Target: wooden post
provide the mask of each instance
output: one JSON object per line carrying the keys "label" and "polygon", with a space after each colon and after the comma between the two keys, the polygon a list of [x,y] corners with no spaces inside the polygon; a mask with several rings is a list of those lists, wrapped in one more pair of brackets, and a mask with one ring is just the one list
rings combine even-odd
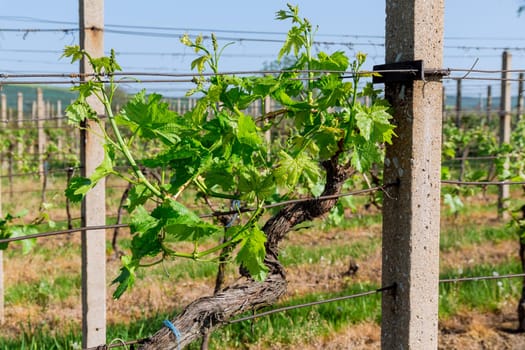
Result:
{"label": "wooden post", "polygon": [[2,93],[1,95],[0,93],[0,98],[1,114],[0,119],[1,117],[2,123],[6,124],[7,120],[8,120],[7,115],[7,99],[6,94]]}
{"label": "wooden post", "polygon": [[[63,116],[62,111],[62,104],[61,100],[58,100],[56,104],[56,124],[57,128],[62,128],[62,120]],[[60,153],[59,154],[60,160],[63,160],[63,156],[64,152],[62,151],[63,149],[63,138],[60,133],[58,133],[57,140],[57,147]]]}
{"label": "wooden post", "polygon": [[[381,343],[383,349],[438,349],[438,295],[439,261],[440,199],[441,136],[441,105],[442,84],[439,77],[427,76],[425,81],[390,82],[385,84],[385,94],[392,106],[397,136],[391,145],[387,145],[384,168],[384,184],[397,184],[387,189],[388,195],[384,196],[383,221],[382,286],[396,285],[395,290],[383,293]],[[386,0],[386,64],[400,61],[423,60],[424,66],[429,69],[442,67],[443,47],[443,26],[444,0]]]}
{"label": "wooden post", "polygon": [[176,111],[178,114],[182,114],[181,109],[181,98],[179,98],[181,97],[177,98],[176,107]]}
{"label": "wooden post", "polygon": [[447,116],[446,105],[446,95],[445,86],[443,86],[442,91],[442,115],[443,121],[445,121]]}
{"label": "wooden post", "polygon": [[519,73],[518,93],[517,102],[517,118],[516,122],[520,121],[523,113],[522,108],[523,110],[523,87],[524,73],[522,72],[523,73]]}
{"label": "wooden post", "polygon": [[45,106],[42,89],[37,87],[36,119],[37,119],[37,155],[39,170],[40,178],[43,179],[44,177],[44,166],[45,168],[44,160],[44,156],[46,144],[46,137],[44,127],[44,121],[46,113]]}
{"label": "wooden post", "polygon": [[[2,128],[6,128],[8,127],[7,106],[7,99],[6,94],[2,93],[1,95],[0,93],[0,99],[1,113],[0,111],[1,126]],[[7,160],[8,157],[6,152],[2,152],[1,156],[0,154],[1,160],[1,165],[2,170],[6,168]]]}
{"label": "wooden post", "polygon": [[[82,348],[94,347],[106,343],[106,250],[105,229],[85,231],[81,233],[82,253],[82,329],[83,333]],[[79,0],[80,47],[94,57],[99,57],[103,55],[104,25],[104,0]],[[101,139],[97,135],[103,134],[97,124],[91,121],[87,121],[81,131],[81,160],[83,176],[89,176],[103,160],[104,152]],[[105,198],[105,181],[101,180],[86,196],[83,202],[81,211],[82,225],[87,227],[106,224]],[[93,96],[87,101],[95,111],[100,115],[104,114],[103,105]],[[80,73],[93,73],[92,69],[84,58],[80,64]]]}
{"label": "wooden post", "polygon": [[462,101],[462,96],[461,79],[458,79],[457,82],[456,102],[456,125],[459,129],[460,128],[462,123],[461,119]]}
{"label": "wooden post", "polygon": [[490,84],[487,88],[487,124],[490,125],[492,119],[491,115],[492,111],[492,89]]}
{"label": "wooden post", "polygon": [[[500,117],[499,140],[500,145],[510,142],[511,128],[511,87],[510,74],[509,70],[511,69],[511,56],[510,52],[504,51],[502,57],[502,71],[500,111],[499,115]],[[498,218],[504,220],[508,215],[506,210],[508,206],[507,201],[509,197],[509,186],[499,185],[498,202]],[[509,169],[509,159],[507,158],[504,164],[504,169]]]}
{"label": "wooden post", "polygon": [[[23,95],[20,91],[17,95],[17,128],[20,130],[23,126]],[[24,141],[19,139],[18,144],[18,157],[22,157],[24,151],[25,145]]]}
{"label": "wooden post", "polygon": [[[5,295],[4,288],[4,280],[3,257],[3,250],[0,250],[0,326],[5,322],[5,318],[4,295]],[[2,123],[1,127],[4,128],[6,127],[6,123],[3,121],[6,120],[6,116],[4,116],[4,108],[6,108],[6,95],[1,93],[1,117]],[[3,173],[0,168],[0,217],[3,217],[2,208],[2,177],[1,177]],[[0,164],[3,165],[3,160]]]}

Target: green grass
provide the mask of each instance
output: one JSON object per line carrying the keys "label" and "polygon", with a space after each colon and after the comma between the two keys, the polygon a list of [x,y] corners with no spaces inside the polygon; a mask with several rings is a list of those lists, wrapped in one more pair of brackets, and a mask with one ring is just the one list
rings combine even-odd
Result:
{"label": "green grass", "polygon": [[504,226],[504,224],[496,227],[481,228],[477,226],[465,227],[454,227],[442,231],[440,238],[440,251],[447,251],[460,248],[464,246],[483,243],[488,241],[496,243],[501,241],[517,239],[515,232],[511,229]]}
{"label": "green grass", "polygon": [[381,242],[379,238],[375,237],[370,237],[354,243],[334,246],[329,246],[315,247],[317,246],[308,247],[296,245],[290,245],[284,248],[280,254],[280,260],[284,266],[295,266],[301,264],[317,264],[323,260],[332,263],[338,260],[342,260],[348,257],[352,257],[357,259],[368,255],[380,248]]}
{"label": "green grass", "polygon": [[[237,348],[248,348],[251,343],[263,346],[291,346],[321,337],[355,323],[368,321],[379,322],[381,296],[375,295],[291,311],[257,319],[253,322],[244,322],[227,326],[213,333],[210,349]],[[439,314],[442,318],[450,317],[464,310],[474,309],[486,312],[499,311],[504,301],[517,302],[521,286],[520,279],[505,280],[477,281],[440,285]],[[379,237],[364,237],[347,244],[308,245],[284,244],[280,257],[286,267],[344,260],[350,256],[356,259],[361,259],[380,249],[381,241]],[[29,319],[18,339],[3,339],[0,331],[0,349],[80,349],[80,328],[78,324],[60,323],[60,329],[56,330],[50,325]],[[6,292],[7,306],[11,303],[34,303],[44,308],[48,303],[64,299],[80,290],[80,276],[67,274],[43,279],[34,283],[22,283],[8,288]],[[514,233],[503,225],[480,228],[474,225],[464,225],[460,227],[445,228],[441,235],[441,251],[448,251],[485,242],[498,242],[515,239]],[[204,263],[178,259],[147,270],[139,270],[139,276],[152,275],[158,280],[175,282],[186,279],[214,278],[218,266],[214,263]],[[155,315],[128,323],[108,325],[108,342],[116,338],[131,340],[146,337],[160,328],[165,315]],[[459,272],[457,268],[444,271],[440,277],[473,276],[514,273],[520,272],[521,268],[517,261],[510,261],[496,266],[486,265],[474,266]],[[339,293],[317,293],[295,298],[272,307],[286,306],[360,292],[378,287],[368,284],[350,286]],[[65,242],[62,246],[36,246],[31,254],[42,255],[52,261],[54,256],[78,256],[79,246]],[[345,220],[339,229],[369,226],[380,223],[380,215],[358,216]],[[119,241],[121,248],[128,248],[131,240],[126,236]],[[8,258],[21,253],[19,249],[8,249]],[[199,345],[193,344],[190,349],[198,349]],[[230,271],[236,268],[230,265]]]}
{"label": "green grass", "polygon": [[5,300],[8,308],[10,304],[26,304],[35,303],[43,308],[46,308],[48,304],[54,300],[62,301],[71,295],[78,294],[80,293],[81,283],[81,278],[80,273],[76,274],[59,275],[51,279],[47,277],[44,277],[38,281],[34,282],[19,283],[13,286],[7,287],[5,295]]}
{"label": "green grass", "polygon": [[[365,298],[359,298],[286,311],[257,319],[253,321],[248,321],[232,324],[214,332],[211,338],[210,349],[217,349],[234,348],[239,349],[248,348],[249,344],[262,344],[275,348],[281,345],[292,345],[325,335],[338,330],[347,325],[367,321],[378,322],[380,315],[380,308],[381,300],[380,295],[372,295]],[[349,287],[338,293],[317,293],[293,299],[285,303],[275,305],[271,309],[323,300],[375,289],[378,286],[367,284],[360,284]],[[194,344],[189,349],[199,349],[198,345]],[[264,309],[259,312],[268,311]]]}
{"label": "green grass", "polygon": [[[274,346],[303,343],[339,330],[352,324],[369,321],[380,323],[380,310],[381,298],[379,294],[364,297],[292,310],[260,318],[252,322],[248,321],[229,325],[214,332],[211,339],[210,349],[238,348],[247,348],[251,344]],[[474,281],[457,283],[440,284],[439,313],[440,317],[449,317],[463,310],[474,309],[489,312],[499,311],[502,303],[509,300],[517,302],[521,284],[520,278],[506,280]],[[80,328],[72,324],[62,326],[60,333],[55,335],[48,325],[28,323],[19,339],[4,339],[0,337],[0,349],[79,349],[80,339]],[[153,333],[161,327],[166,315],[160,314],[134,321],[129,324],[114,324],[108,326],[108,342],[117,338],[128,340],[140,339]],[[280,307],[301,304],[376,289],[377,285],[365,284],[355,284],[337,293],[317,293],[295,298],[259,312]],[[511,261],[496,266],[480,265],[465,269],[460,276],[476,276],[513,273],[520,272],[519,262]],[[443,272],[441,278],[458,277],[457,269]],[[199,349],[197,342],[189,349]]]}
{"label": "green grass", "polygon": [[[521,291],[522,279],[518,278],[511,279],[489,280],[472,281],[453,283],[444,283],[440,284],[440,306],[439,313],[440,317],[447,317],[455,314],[462,310],[476,309],[483,312],[494,312],[499,310],[502,302],[509,299],[517,304]],[[478,276],[491,276],[520,273],[522,272],[520,263],[517,261],[511,261],[494,266],[485,264],[471,267],[458,272],[458,269],[446,271],[441,274],[441,278],[471,277]]]}
{"label": "green grass", "polygon": [[[72,323],[66,324],[61,324],[60,333],[57,333],[55,328],[45,323],[37,322],[29,322],[23,328],[23,332],[18,339],[4,339],[0,334],[0,349],[11,350],[77,350],[81,349],[81,329],[80,325]],[[118,339],[127,340],[138,340],[149,336],[158,330],[162,325],[162,321],[169,316],[165,314],[158,314],[151,317],[138,320],[129,324],[108,324],[107,329],[107,343],[118,344]]]}

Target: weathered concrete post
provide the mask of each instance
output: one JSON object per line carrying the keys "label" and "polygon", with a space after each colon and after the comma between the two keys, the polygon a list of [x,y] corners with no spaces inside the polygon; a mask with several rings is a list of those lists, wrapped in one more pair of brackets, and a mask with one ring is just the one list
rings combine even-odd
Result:
{"label": "weathered concrete post", "polygon": [[2,123],[6,124],[8,120],[7,111],[7,98],[6,94],[2,93],[1,95],[0,93],[0,117],[2,121]]}
{"label": "weathered concrete post", "polygon": [[517,98],[516,113],[517,117],[516,122],[520,121],[523,113],[523,89],[524,73],[519,73],[518,84],[518,91]]}
{"label": "weathered concrete post", "polygon": [[[23,112],[24,114],[23,107],[23,95],[20,91],[17,95],[17,122],[16,124],[18,129],[21,129],[23,125]],[[19,140],[18,143],[18,157],[22,157],[25,148],[25,144],[24,142]]]}
{"label": "weathered concrete post", "polygon": [[491,123],[492,105],[492,89],[490,84],[487,88],[487,123],[489,124]]}
{"label": "weathered concrete post", "polygon": [[44,177],[45,166],[44,161],[44,155],[46,147],[46,136],[44,128],[44,121],[46,118],[46,112],[44,99],[43,92],[41,88],[37,88],[36,114],[37,134],[37,156],[39,167],[39,176],[42,181]]}
{"label": "weathered concrete post", "polygon": [[[442,85],[439,77],[427,76],[425,81],[412,81],[397,83],[386,83],[385,95],[393,106],[396,137],[392,145],[387,146],[384,170],[384,184],[397,183],[384,197],[383,218],[382,286],[396,285],[395,290],[383,293],[382,306],[382,349],[437,349],[438,341],[439,226],[440,222],[440,186],[442,94]],[[444,0],[386,0],[386,63],[401,61],[423,60],[425,68],[441,68],[442,64]]]}
{"label": "weathered concrete post", "polygon": [[[0,325],[5,322],[5,310],[4,293],[5,295],[4,288],[4,280],[3,257],[3,250],[0,250]],[[0,100],[1,110],[1,116],[0,116],[2,123],[1,127],[6,129],[7,125],[7,117],[6,113],[7,107],[7,99],[5,94],[1,94]],[[1,181],[2,181],[1,175],[4,172],[0,171],[0,217],[3,217],[2,208],[2,200],[1,195],[2,185]],[[3,167],[3,160],[2,158],[1,166]]]}
{"label": "weathered concrete post", "polygon": [[[56,116],[56,125],[58,129],[62,128],[62,120],[63,116],[62,111],[62,101],[58,100],[56,104],[56,113],[55,118]],[[57,138],[57,147],[60,151],[61,150],[63,149],[63,139],[61,135],[60,134]],[[61,153],[60,160],[64,159]]]}
{"label": "weathered concrete post", "polygon": [[[82,344],[83,348],[99,346],[106,343],[106,280],[105,229],[85,231],[81,233],[82,255],[82,329],[83,333]],[[93,57],[99,57],[103,55],[104,21],[104,0],[79,0],[80,28],[80,46]],[[87,121],[81,131],[81,153],[82,175],[89,176],[102,161],[104,157],[102,141],[98,135],[102,134],[96,122]],[[105,225],[106,216],[105,205],[105,181],[101,180],[86,196],[82,204],[82,226],[92,226]],[[100,116],[104,114],[103,105],[93,96],[87,101]],[[80,66],[80,73],[93,73],[92,69],[86,60],[82,60]]]}
{"label": "weathered concrete post", "polygon": [[[512,57],[510,52],[504,51],[502,57],[501,95],[500,106],[500,112],[499,144],[502,145],[510,142],[511,130],[511,83],[510,79],[511,59]],[[504,219],[509,215],[506,211],[508,204],[507,202],[510,194],[509,186],[501,185],[499,187],[498,200],[498,218]],[[505,169],[509,169],[509,159],[507,158],[504,164]]]}
{"label": "weathered concrete post", "polygon": [[458,78],[457,82],[456,91],[456,107],[455,105],[456,113],[456,121],[455,121],[457,128],[461,127],[462,121],[462,80]]}

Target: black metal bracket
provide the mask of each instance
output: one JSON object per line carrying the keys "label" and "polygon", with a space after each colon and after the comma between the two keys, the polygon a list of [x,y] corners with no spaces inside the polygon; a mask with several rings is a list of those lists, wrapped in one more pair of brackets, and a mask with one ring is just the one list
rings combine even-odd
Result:
{"label": "black metal bracket", "polygon": [[417,80],[425,80],[425,76],[434,80],[450,75],[450,69],[424,69],[423,60],[416,60],[414,61],[408,61],[392,63],[388,64],[376,65],[373,68],[373,83],[398,83],[409,82]]}
{"label": "black metal bracket", "polygon": [[407,82],[418,80],[424,80],[424,76],[425,74],[423,66],[423,60],[418,60],[414,61],[408,61],[377,65],[373,66],[373,83]]}

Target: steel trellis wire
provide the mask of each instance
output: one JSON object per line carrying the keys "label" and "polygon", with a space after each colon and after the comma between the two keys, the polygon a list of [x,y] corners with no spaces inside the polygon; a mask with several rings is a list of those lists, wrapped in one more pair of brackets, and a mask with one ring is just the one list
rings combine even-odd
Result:
{"label": "steel trellis wire", "polygon": [[308,307],[330,303],[352,299],[366,296],[381,293],[385,291],[392,290],[396,288],[396,284],[392,284],[392,285],[372,290],[359,293],[332,298],[306,303],[278,308],[257,314],[236,319],[229,321],[228,324],[232,324],[254,319],[266,316],[277,313]]}
{"label": "steel trellis wire", "polygon": [[489,280],[511,279],[514,278],[525,277],[525,273],[518,273],[516,274],[495,275],[489,276],[479,276],[461,277],[451,278],[441,279],[440,278],[439,283],[451,283],[476,281]]}
{"label": "steel trellis wire", "polygon": [[[330,303],[348,300],[367,296],[382,293],[389,290],[395,290],[397,285],[395,283],[391,285],[363,292],[337,297],[312,302],[286,306],[244,317],[242,317],[228,321],[226,324],[233,324],[251,320],[267,316],[274,314],[288,311],[303,308]],[[482,276],[462,277],[454,278],[440,279],[438,284],[469,282],[473,282],[485,280],[496,280],[516,278],[521,277],[525,277],[525,273],[519,274],[510,274],[502,275]],[[103,348],[106,349],[119,347],[128,345],[139,344],[145,341],[147,339],[142,339],[112,344],[108,344],[90,348],[83,350],[94,350]]]}
{"label": "steel trellis wire", "polygon": [[61,235],[79,232],[96,230],[117,228],[128,227],[128,224],[115,224],[113,225],[105,225],[84,227],[48,232],[27,235],[23,236],[7,238],[8,239],[0,239],[0,244],[36,238],[40,238],[45,237]]}
{"label": "steel trellis wire", "polygon": [[[29,235],[0,239],[0,244],[29,239],[60,235],[84,231],[125,227],[129,227],[129,224],[117,224],[113,225],[107,225],[83,227],[65,230],[61,230],[50,232],[40,233]],[[263,207],[264,208],[282,206],[315,200],[327,200],[334,199],[346,196],[358,195],[382,190],[387,186],[380,186],[373,188],[355,191],[356,192],[343,193],[338,195],[334,195],[315,197],[287,201],[276,203]],[[200,215],[199,218],[206,218],[226,215],[238,213],[238,211],[232,211],[230,212],[215,212],[211,214]],[[240,210],[242,212],[253,211],[256,209],[250,208],[245,208]]]}
{"label": "steel trellis wire", "polygon": [[454,185],[477,186],[484,186],[493,185],[500,186],[521,185],[525,185],[525,181],[470,181],[448,180],[441,180],[442,185],[443,184]]}

